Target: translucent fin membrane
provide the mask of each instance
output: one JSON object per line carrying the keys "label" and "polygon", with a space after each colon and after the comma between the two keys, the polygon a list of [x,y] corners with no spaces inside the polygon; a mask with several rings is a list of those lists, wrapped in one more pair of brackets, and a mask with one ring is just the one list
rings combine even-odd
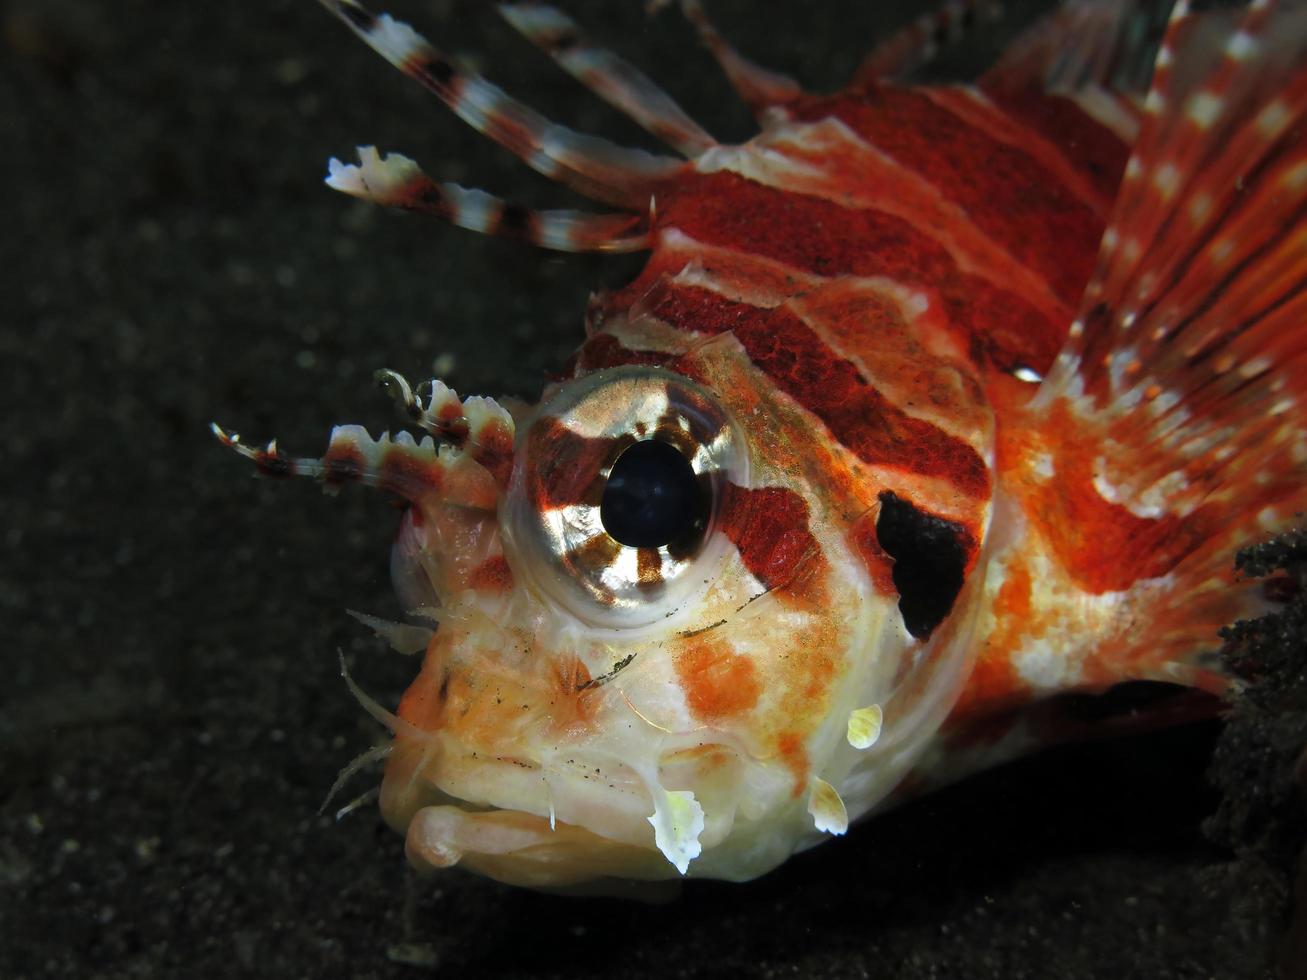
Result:
{"label": "translucent fin membrane", "polygon": [[469,230],[522,240],[543,247],[566,252],[626,252],[647,248],[650,240],[639,216],[630,213],[590,214],[569,210],[538,211],[501,199],[483,191],[431,180],[410,158],[397,154],[381,155],[374,146],[358,147],[359,164],[353,166],[331,158],[326,183],[334,189],[385,206],[429,214]]}
{"label": "translucent fin membrane", "polygon": [[636,68],[610,51],[596,46],[585,38],[577,24],[552,5],[528,1],[498,4],[499,11],[512,26],[549,55],[570,74],[648,131],[691,159],[717,145],[716,141],[693,120],[658,86]]}
{"label": "translucent fin membrane", "polygon": [[702,42],[718,62],[732,86],[744,102],[758,115],[762,115],[773,106],[781,106],[798,98],[803,94],[800,85],[790,77],[758,66],[736,51],[716,30],[699,0],[681,0],[681,8],[686,18],[693,24]]}
{"label": "translucent fin membrane", "polygon": [[1063,4],[1024,33],[1008,49],[979,82],[986,89],[1037,87],[1053,93],[1073,93],[1088,88],[1125,93],[1141,93],[1147,89],[1154,67],[1156,42],[1166,22],[1167,0],[1075,0]]}
{"label": "translucent fin membrane", "polygon": [[594,200],[641,212],[662,183],[673,178],[684,164],[678,160],[620,146],[553,123],[475,73],[459,70],[451,60],[412,28],[384,14],[378,16],[352,0],[320,0],[372,48],[443,101],[464,121],[511,151],[537,171]]}
{"label": "translucent fin membrane", "polygon": [[965,41],[982,20],[996,20],[1001,12],[1001,6],[992,0],[952,0],[938,6],[876,45],[863,60],[854,74],[850,87],[859,89],[878,79],[898,79],[930,62],[944,47]]}

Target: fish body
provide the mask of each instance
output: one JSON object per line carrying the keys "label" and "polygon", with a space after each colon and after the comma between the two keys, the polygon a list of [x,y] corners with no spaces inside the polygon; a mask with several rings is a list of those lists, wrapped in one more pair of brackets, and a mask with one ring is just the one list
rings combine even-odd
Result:
{"label": "fish body", "polygon": [[405,25],[344,0],[323,1],[361,37],[477,127],[612,213],[539,212],[427,178],[410,159],[362,148],[358,165],[331,164],[330,185],[364,198],[565,250],[648,250],[650,259],[635,281],[591,302],[584,344],[537,405],[512,407],[383,374],[422,440],[337,427],[322,459],[296,459],[217,433],[267,472],[381,486],[409,502],[391,558],[399,598],[424,627],[377,627],[424,652],[421,671],[393,714],[360,695],[393,732],[380,807],[420,867],[464,866],[512,883],[557,889],[612,879],[752,878],[891,801],[1047,743],[1088,734],[1063,698],[1137,680],[1166,681],[1201,693],[1165,703],[1155,719],[1211,709],[1231,683],[1210,660],[1218,627],[1264,603],[1255,584],[1234,580],[1232,552],[1248,536],[1286,529],[1307,501],[1301,370],[1307,347],[1307,27],[1301,7],[1258,2],[1245,11],[1195,15],[1182,3],[1170,16],[1147,94],[1120,80],[1140,72],[1129,38],[1146,5],[1071,3],[1031,30],[974,86],[911,86],[898,80],[978,7],[952,4],[877,47],[845,90],[820,97],[748,62],[721,39],[696,2],[682,6],[762,125],[744,145],[720,145],[629,64],[590,44],[566,16],[543,4],[506,4],[506,17],[569,70],[680,152],[684,160],[625,149],[562,129],[453,63]]}

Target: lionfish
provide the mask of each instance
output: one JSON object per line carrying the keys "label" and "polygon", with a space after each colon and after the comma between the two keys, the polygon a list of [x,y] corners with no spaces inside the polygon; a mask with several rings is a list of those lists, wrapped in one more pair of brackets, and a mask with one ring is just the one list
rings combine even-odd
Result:
{"label": "lionfish", "polygon": [[[321,1],[360,38],[482,133],[608,212],[540,211],[427,177],[411,159],[363,146],[353,166],[332,159],[327,184],[354,196],[561,251],[648,251],[648,262],[632,283],[591,300],[582,346],[535,406],[459,396],[438,379],[415,387],[390,370],[378,373],[422,438],[337,426],[318,460],[250,447],[215,425],[216,435],[266,473],[381,487],[407,501],[391,562],[408,625],[363,618],[402,648],[425,651],[421,671],[393,714],[346,682],[391,732],[379,806],[419,868],[464,866],[502,881],[540,888],[605,887],[686,876],[749,880],[878,808],[1039,746],[1094,733],[1067,701],[1137,680],[1184,686],[1210,707],[1235,684],[1213,657],[1217,628],[1268,603],[1260,584],[1235,576],[1232,554],[1242,542],[1289,528],[1307,501],[1307,448],[1301,410],[1307,369],[1307,9],[1264,0],[1238,10],[1163,9],[1127,0],[1072,0],[1027,30],[974,85],[914,85],[902,80],[986,10],[980,2],[947,3],[872,50],[844,89],[820,96],[744,58],[716,30],[697,0],[681,0],[683,12],[760,125],[743,144],[720,144],[634,66],[593,43],[557,8],[523,0],[498,7],[510,23],[587,86],[679,153],[676,157],[627,148],[559,126],[453,61],[408,26],[349,0]],[[1139,717],[1153,724],[1188,714],[1165,699]],[[1154,14],[1152,71],[1137,28]]]}

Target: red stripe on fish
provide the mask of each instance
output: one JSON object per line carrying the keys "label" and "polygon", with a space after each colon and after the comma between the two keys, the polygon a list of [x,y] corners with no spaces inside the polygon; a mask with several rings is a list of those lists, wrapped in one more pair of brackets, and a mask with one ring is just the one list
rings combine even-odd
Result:
{"label": "red stripe on fish", "polygon": [[[668,196],[658,198],[658,227],[677,229],[697,241],[788,264],[797,271],[830,278],[844,275],[887,278],[908,287],[919,287],[937,296],[961,342],[981,364],[1003,372],[1024,364],[1042,372],[1048,368],[1065,335],[1065,323],[1050,319],[1019,294],[996,286],[983,277],[963,272],[941,244],[910,222],[882,211],[844,208],[824,200],[765,187],[728,172],[690,177]],[[681,271],[662,263],[657,250],[638,281],[612,298],[610,308],[622,308],[648,289],[657,276]],[[828,233],[831,228],[841,229],[837,237]]]}
{"label": "red stripe on fish", "polygon": [[808,505],[795,491],[779,487],[752,489],[727,484],[721,507],[722,531],[736,546],[744,564],[765,588],[809,602],[821,600],[821,581],[819,575],[825,564],[821,549],[809,528]]}
{"label": "red stripe on fish", "polygon": [[1026,88],[982,92],[970,87],[931,88],[921,93],[965,122],[1008,145],[1028,152],[1059,181],[1104,218],[1111,206],[1129,154],[1129,147],[1118,135],[1088,114],[1073,99]]}
{"label": "red stripe on fish", "polygon": [[862,100],[837,97],[810,101],[793,110],[796,119],[817,120],[833,115],[894,160],[935,185],[948,198],[961,206],[982,229],[1014,256],[1041,274],[1063,301],[1074,305],[1093,267],[1103,220],[1029,153],[999,141],[916,92],[891,86],[868,88]]}
{"label": "red stripe on fish", "polygon": [[754,364],[787,393],[823,421],[839,441],[866,463],[900,468],[918,474],[949,479],[964,493],[981,497],[989,491],[989,474],[985,463],[971,446],[946,434],[934,425],[909,416],[885,399],[849,361],[839,358],[804,324],[785,309],[767,310],[730,301],[700,287],[667,288],[651,305],[649,313],[687,332],[710,334],[729,332],[744,346]]}

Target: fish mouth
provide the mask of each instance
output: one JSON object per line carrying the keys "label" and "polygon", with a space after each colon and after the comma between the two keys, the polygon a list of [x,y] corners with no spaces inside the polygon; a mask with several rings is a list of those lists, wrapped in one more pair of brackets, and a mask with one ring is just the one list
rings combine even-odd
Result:
{"label": "fish mouth", "polygon": [[507,884],[539,889],[559,889],[607,878],[654,880],[667,878],[671,867],[658,851],[606,838],[586,828],[526,812],[508,809],[472,810],[453,804],[424,806],[413,815],[405,834],[405,850],[410,863],[422,870],[441,869],[460,866]]}
{"label": "fish mouth", "polygon": [[547,780],[544,765],[519,759],[495,758],[443,745],[443,751],[411,751],[419,747],[399,744],[388,762],[381,793],[381,812],[386,821],[406,838],[406,855],[412,865],[423,871],[461,867],[511,885],[540,889],[565,889],[597,879],[660,880],[678,876],[675,869],[655,846],[647,816],[653,807],[643,786],[600,787],[549,766],[553,777]]}

